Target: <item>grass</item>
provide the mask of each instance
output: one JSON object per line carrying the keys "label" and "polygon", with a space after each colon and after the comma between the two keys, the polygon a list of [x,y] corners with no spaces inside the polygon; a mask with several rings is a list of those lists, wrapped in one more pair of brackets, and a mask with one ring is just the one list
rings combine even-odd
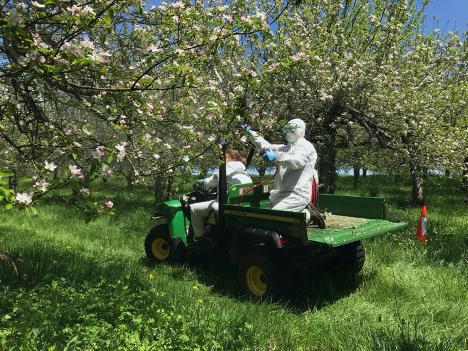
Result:
{"label": "grass", "polygon": [[353,191],[351,177],[339,177],[338,193],[364,195],[377,192],[389,200],[389,215],[392,220],[409,222],[409,229],[365,241],[367,260],[358,284],[354,285],[342,278],[319,271],[299,284],[298,292],[290,301],[258,302],[244,299],[236,292],[236,271],[230,267],[153,265],[144,258],[143,241],[152,224],[149,216],[153,205],[150,192],[136,187],[129,193],[117,182],[99,187],[94,195],[99,199],[113,199],[116,213],[87,223],[79,212],[58,198],[47,198],[39,207],[38,217],[28,217],[14,210],[0,210],[0,253],[7,255],[0,260],[0,350],[7,350],[346,350],[466,350],[468,346],[468,282],[467,277],[468,215],[456,186],[448,180],[436,177],[429,178],[428,209],[429,241],[427,246],[420,246],[414,239],[420,209],[411,206],[408,201],[410,192],[409,183],[394,184],[390,179],[369,175],[357,189]]}

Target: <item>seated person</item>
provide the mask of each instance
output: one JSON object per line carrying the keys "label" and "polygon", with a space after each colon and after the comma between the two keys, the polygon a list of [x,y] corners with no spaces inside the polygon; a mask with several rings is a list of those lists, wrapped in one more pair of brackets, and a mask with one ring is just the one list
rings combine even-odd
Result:
{"label": "seated person", "polygon": [[249,140],[264,152],[264,158],[275,163],[280,168],[276,174],[273,188],[270,194],[271,208],[275,210],[297,211],[306,213],[307,221],[309,218],[309,212],[305,210],[306,206],[311,202],[313,203],[317,201],[317,173],[315,169],[315,165],[317,158],[317,154],[313,145],[304,138],[306,125],[301,119],[293,119],[286,124],[282,129],[288,144],[271,144],[262,137],[248,127],[246,130],[250,135]]}
{"label": "seated person", "polygon": [[[245,164],[244,166],[245,160],[237,150],[228,148],[226,151],[226,175],[227,185],[237,184],[252,183],[251,177],[247,174]],[[204,201],[206,202],[195,203],[190,205],[191,218],[191,222],[196,240],[201,237],[206,233],[205,220],[207,218],[211,211],[217,212],[219,207],[218,200]],[[215,174],[202,180],[203,187],[206,188],[218,186],[219,176],[216,172]]]}

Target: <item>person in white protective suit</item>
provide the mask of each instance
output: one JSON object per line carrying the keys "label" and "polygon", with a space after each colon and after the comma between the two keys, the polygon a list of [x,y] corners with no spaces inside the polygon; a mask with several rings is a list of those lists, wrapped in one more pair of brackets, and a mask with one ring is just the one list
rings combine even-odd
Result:
{"label": "person in white protective suit", "polygon": [[[237,184],[252,183],[251,177],[247,174],[245,164],[245,158],[243,158],[237,150],[231,149],[226,149],[226,177],[227,185]],[[211,200],[198,203],[190,204],[191,222],[194,232],[195,239],[201,238],[206,232],[205,221],[211,211],[217,212],[219,207],[218,200]],[[212,187],[218,186],[219,176],[217,173],[200,181],[205,189]]]}
{"label": "person in white protective suit", "polygon": [[315,169],[315,165],[317,158],[317,154],[314,146],[304,138],[306,124],[300,119],[293,119],[286,124],[282,129],[288,143],[286,144],[272,144],[267,141],[249,128],[246,129],[249,134],[249,140],[262,150],[262,154],[264,159],[275,162],[279,169],[275,177],[273,189],[270,194],[271,208],[277,210],[304,212],[309,220],[309,212],[305,210],[309,202],[313,202],[316,198],[316,194],[318,182],[318,175]]}

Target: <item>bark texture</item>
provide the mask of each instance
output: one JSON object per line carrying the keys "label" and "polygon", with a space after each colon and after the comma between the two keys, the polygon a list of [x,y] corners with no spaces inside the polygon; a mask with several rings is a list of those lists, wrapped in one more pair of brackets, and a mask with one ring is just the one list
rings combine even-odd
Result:
{"label": "bark texture", "polygon": [[329,130],[330,132],[326,137],[323,144],[319,154],[319,175],[321,192],[328,193],[334,193],[335,189],[336,171],[336,156],[337,152],[335,143],[336,139],[336,131],[332,130]]}
{"label": "bark texture", "polygon": [[467,155],[464,159],[464,165],[462,175],[462,191],[468,193],[468,157]]}
{"label": "bark texture", "polygon": [[412,189],[412,202],[415,204],[421,204],[423,201],[423,172],[421,168],[416,164],[412,163],[411,166]]}
{"label": "bark texture", "polygon": [[359,166],[355,164],[353,167],[353,189],[356,189],[359,183],[360,172],[360,168]]}
{"label": "bark texture", "polygon": [[172,180],[171,178],[164,175],[160,175],[154,178],[154,186],[153,188],[154,198],[156,202],[161,202],[165,201],[169,198],[171,191],[172,184]]}

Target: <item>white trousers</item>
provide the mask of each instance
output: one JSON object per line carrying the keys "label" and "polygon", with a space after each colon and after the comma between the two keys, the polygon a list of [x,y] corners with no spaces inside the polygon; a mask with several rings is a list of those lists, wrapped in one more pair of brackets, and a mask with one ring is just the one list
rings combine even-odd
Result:
{"label": "white trousers", "polygon": [[218,211],[219,205],[217,200],[204,201],[206,202],[195,203],[190,205],[191,217],[191,222],[194,232],[194,237],[198,238],[202,237],[205,233],[206,229],[205,224],[205,220],[208,216],[211,211],[214,210],[216,214]]}
{"label": "white trousers", "polygon": [[286,198],[271,206],[271,209],[276,210],[288,211],[297,212],[302,212],[306,214],[306,222],[308,222],[310,218],[310,214],[308,210],[306,209],[307,203],[304,204],[304,201],[291,201],[290,199]]}

